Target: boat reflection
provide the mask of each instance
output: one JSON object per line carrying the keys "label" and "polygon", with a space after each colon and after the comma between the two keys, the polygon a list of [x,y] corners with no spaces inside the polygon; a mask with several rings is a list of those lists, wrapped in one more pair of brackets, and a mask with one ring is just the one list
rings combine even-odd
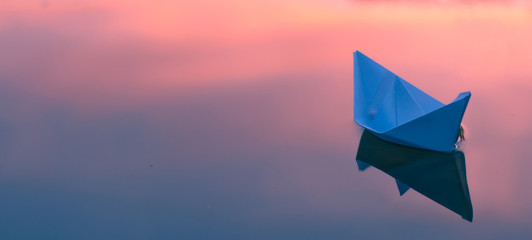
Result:
{"label": "boat reflection", "polygon": [[371,166],[381,170],[396,179],[397,185],[401,196],[411,188],[434,201],[460,215],[465,219],[471,222],[473,215],[472,205],[466,178],[465,159],[463,152],[459,151],[455,151],[448,153],[444,153],[424,150],[406,147],[384,141],[380,139],[365,129],[360,141],[356,159],[359,170],[363,171]]}

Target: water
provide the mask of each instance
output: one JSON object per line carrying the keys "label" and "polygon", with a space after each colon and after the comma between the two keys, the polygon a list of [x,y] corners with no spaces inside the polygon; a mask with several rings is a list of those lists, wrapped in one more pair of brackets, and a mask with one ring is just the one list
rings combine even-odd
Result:
{"label": "water", "polygon": [[[193,1],[50,1],[0,2],[0,198],[0,236],[4,239],[393,239],[400,238],[423,239],[529,239],[532,235],[530,227],[532,217],[530,181],[532,117],[529,105],[532,101],[531,62],[532,11],[525,3],[470,1],[466,3],[438,2],[421,4],[409,0],[403,3],[347,1]],[[375,167],[360,173],[355,160],[363,130],[352,121],[352,51],[359,50],[444,103],[452,101],[460,91],[473,93],[463,121],[467,140],[460,148],[464,152],[467,180],[474,215],[472,223],[412,189],[400,197],[395,180]]]}

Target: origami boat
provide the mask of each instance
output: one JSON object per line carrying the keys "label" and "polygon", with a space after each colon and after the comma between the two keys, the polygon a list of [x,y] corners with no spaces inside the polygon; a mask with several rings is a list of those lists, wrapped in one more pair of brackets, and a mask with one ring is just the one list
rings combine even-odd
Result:
{"label": "origami boat", "polygon": [[472,221],[473,215],[473,210],[466,177],[465,158],[464,154],[460,151],[454,151],[450,153],[437,152],[407,147],[383,141],[365,129],[363,133],[357,153],[357,164],[360,171],[363,171],[369,167],[372,166],[395,178],[400,195],[402,195],[411,188],[448,209],[458,214],[468,221]]}
{"label": "origami boat", "polygon": [[446,105],[440,102],[422,91],[361,53],[357,50],[354,54],[354,121],[380,138],[384,140],[403,145],[442,152],[449,152],[453,150],[457,138],[460,125],[471,95],[469,92],[460,93],[454,101]]}

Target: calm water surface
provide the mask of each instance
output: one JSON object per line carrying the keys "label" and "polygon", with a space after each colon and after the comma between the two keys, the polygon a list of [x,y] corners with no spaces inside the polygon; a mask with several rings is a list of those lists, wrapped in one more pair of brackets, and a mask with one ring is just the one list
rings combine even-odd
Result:
{"label": "calm water surface", "polygon": [[[532,102],[532,6],[516,1],[436,1],[422,4],[417,1],[304,1],[126,1],[8,0],[0,3],[0,239],[532,239],[532,193],[530,173],[532,166],[532,115],[529,107]],[[464,120],[467,141],[462,145],[474,215],[472,223],[412,189],[400,196],[394,179],[376,168],[358,171],[356,157],[362,130],[352,121],[352,51],[359,50],[446,104],[461,91],[473,92]]]}

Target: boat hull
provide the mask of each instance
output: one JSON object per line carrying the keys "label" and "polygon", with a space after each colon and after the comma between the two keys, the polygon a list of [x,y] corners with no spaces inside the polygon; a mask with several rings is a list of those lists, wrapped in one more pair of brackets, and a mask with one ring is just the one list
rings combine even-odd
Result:
{"label": "boat hull", "polygon": [[418,148],[442,152],[449,152],[453,150],[457,138],[460,125],[471,96],[470,92],[461,92],[454,101],[446,105],[435,99],[361,53],[357,51],[354,55],[354,121],[361,126],[372,132],[381,139],[403,145]]}

